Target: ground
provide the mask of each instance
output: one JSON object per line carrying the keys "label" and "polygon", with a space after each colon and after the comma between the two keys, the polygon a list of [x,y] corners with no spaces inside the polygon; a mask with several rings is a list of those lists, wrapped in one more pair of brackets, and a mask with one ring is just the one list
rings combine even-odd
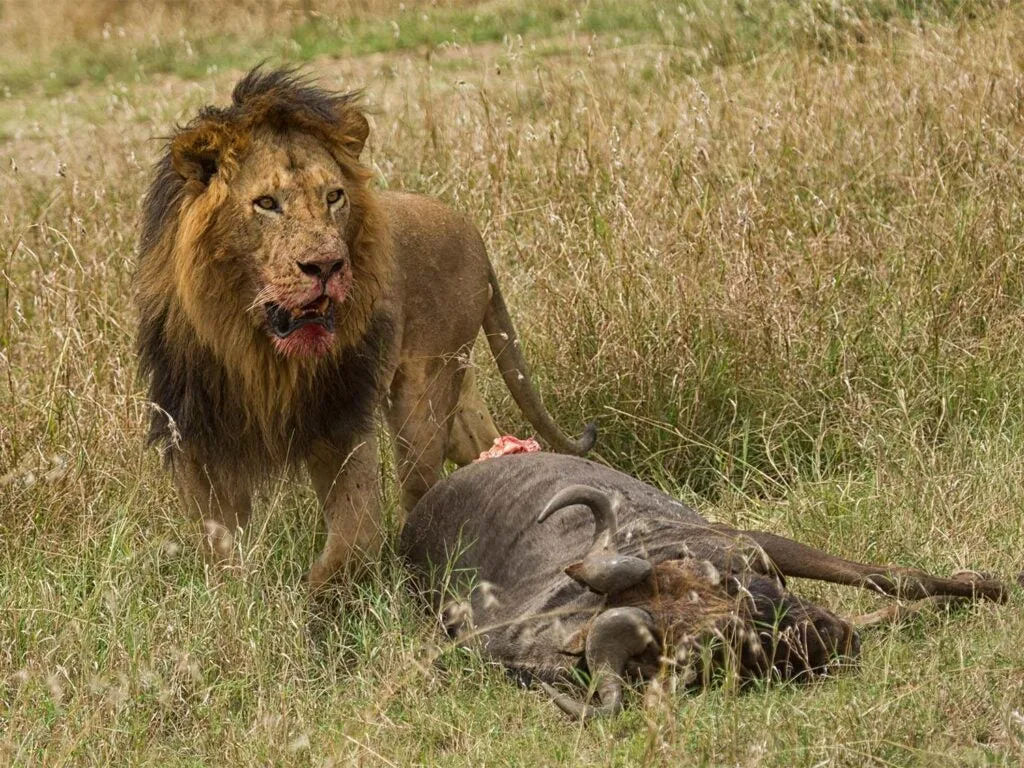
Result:
{"label": "ground", "polygon": [[[943,573],[969,566],[1010,575],[1022,569],[1024,493],[1024,250],[1024,10],[1005,2],[871,0],[706,2],[385,2],[378,0],[117,3],[106,0],[0,2],[0,760],[0,764],[309,765],[377,764],[1014,765],[1024,761],[1024,599],[922,618],[865,635],[861,669],[823,684],[633,697],[624,716],[582,728],[571,724],[536,691],[518,689],[497,669],[445,644],[390,553],[364,581],[341,588],[329,609],[312,607],[300,579],[317,551],[317,508],[302,478],[280,478],[267,488],[232,570],[205,567],[154,452],[143,445],[149,406],[136,372],[130,294],[140,197],[164,136],[206,102],[223,103],[240,72],[259,61],[302,63],[327,86],[365,89],[374,127],[366,155],[380,186],[428,192],[469,213],[483,231],[548,406],[569,430],[596,416],[601,432],[597,458],[658,484],[720,521],[774,530],[849,557],[894,561]],[[528,435],[482,347],[474,359],[500,426]],[[793,584],[847,614],[880,602],[850,590]]]}

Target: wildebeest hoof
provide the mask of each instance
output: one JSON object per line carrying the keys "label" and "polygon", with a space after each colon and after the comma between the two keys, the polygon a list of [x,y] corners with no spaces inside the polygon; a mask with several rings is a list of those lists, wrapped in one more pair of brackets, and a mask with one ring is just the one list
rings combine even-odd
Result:
{"label": "wildebeest hoof", "polygon": [[953,572],[950,577],[953,580],[966,582],[997,581],[999,575],[986,571],[981,571],[970,569],[962,569]]}
{"label": "wildebeest hoof", "polygon": [[[1009,591],[1006,584],[1002,582],[997,574],[986,571],[979,571],[971,569],[962,569],[952,573],[950,577],[953,581],[968,583],[975,588],[975,597],[991,599],[1002,602],[1007,599]],[[1018,575],[1018,581],[1024,586],[1024,582],[1020,582],[1024,574]]]}

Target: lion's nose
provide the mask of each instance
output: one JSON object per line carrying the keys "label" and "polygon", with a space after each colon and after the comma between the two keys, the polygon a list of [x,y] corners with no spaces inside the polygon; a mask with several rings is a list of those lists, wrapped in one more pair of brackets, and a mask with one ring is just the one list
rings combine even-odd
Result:
{"label": "lion's nose", "polygon": [[297,262],[298,268],[305,274],[319,279],[326,280],[335,274],[341,271],[345,263],[345,259],[336,259],[332,260],[318,260],[303,262]]}

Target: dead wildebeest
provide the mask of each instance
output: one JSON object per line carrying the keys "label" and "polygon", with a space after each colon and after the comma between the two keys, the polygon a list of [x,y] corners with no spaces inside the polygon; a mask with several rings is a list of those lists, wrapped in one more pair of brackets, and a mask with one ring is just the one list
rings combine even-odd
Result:
{"label": "dead wildebeest", "polygon": [[[465,467],[433,487],[416,505],[404,528],[399,547],[436,600],[473,582],[469,603],[450,603],[444,616],[447,629],[458,637],[475,639],[487,657],[541,682],[561,708],[576,718],[619,711],[623,678],[649,679],[670,670],[686,685],[702,684],[723,668],[734,670],[741,681],[758,678],[809,679],[827,674],[836,665],[855,658],[860,650],[857,628],[899,615],[897,605],[850,621],[792,594],[786,589],[785,576],[802,577],[865,588],[909,600],[1006,599],[1005,585],[970,571],[947,580],[912,568],[851,562],[770,533],[738,530],[711,523],[675,499],[627,475],[584,459],[551,454],[529,454],[497,458]],[[581,668],[589,672],[600,705],[587,705],[551,687],[550,683],[571,680]]]}

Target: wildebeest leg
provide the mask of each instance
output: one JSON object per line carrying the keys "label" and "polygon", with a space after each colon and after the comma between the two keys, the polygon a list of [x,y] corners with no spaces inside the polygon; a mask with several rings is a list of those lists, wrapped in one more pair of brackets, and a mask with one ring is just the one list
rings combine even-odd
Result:
{"label": "wildebeest leg", "polygon": [[440,357],[403,361],[396,372],[391,386],[391,401],[387,416],[390,429],[394,437],[397,475],[402,489],[402,509],[408,513],[420,498],[438,479],[446,455],[450,429],[466,365],[460,355],[447,359]]}
{"label": "wildebeest leg", "polygon": [[178,454],[173,459],[172,476],[180,498],[189,514],[199,519],[203,527],[204,554],[215,559],[225,559],[230,558],[238,530],[248,524],[251,512],[251,494],[249,482],[243,478],[207,466],[186,455]]}
{"label": "wildebeest leg", "polygon": [[762,531],[742,531],[761,547],[784,575],[818,580],[832,583],[862,587],[905,599],[919,599],[937,595],[944,595],[967,598],[983,598],[1001,601],[1006,599],[1008,592],[1007,587],[999,581],[981,578],[940,578],[918,569],[890,565],[868,564],[846,560],[786,538]]}
{"label": "wildebeest leg", "polygon": [[350,569],[365,558],[375,556],[379,551],[382,541],[381,509],[379,494],[379,457],[376,436],[371,431],[347,453],[325,443],[318,443],[307,460],[307,464],[315,490],[322,506],[327,528],[327,537],[323,550],[309,572],[308,581],[313,591],[323,587],[341,570]]}

